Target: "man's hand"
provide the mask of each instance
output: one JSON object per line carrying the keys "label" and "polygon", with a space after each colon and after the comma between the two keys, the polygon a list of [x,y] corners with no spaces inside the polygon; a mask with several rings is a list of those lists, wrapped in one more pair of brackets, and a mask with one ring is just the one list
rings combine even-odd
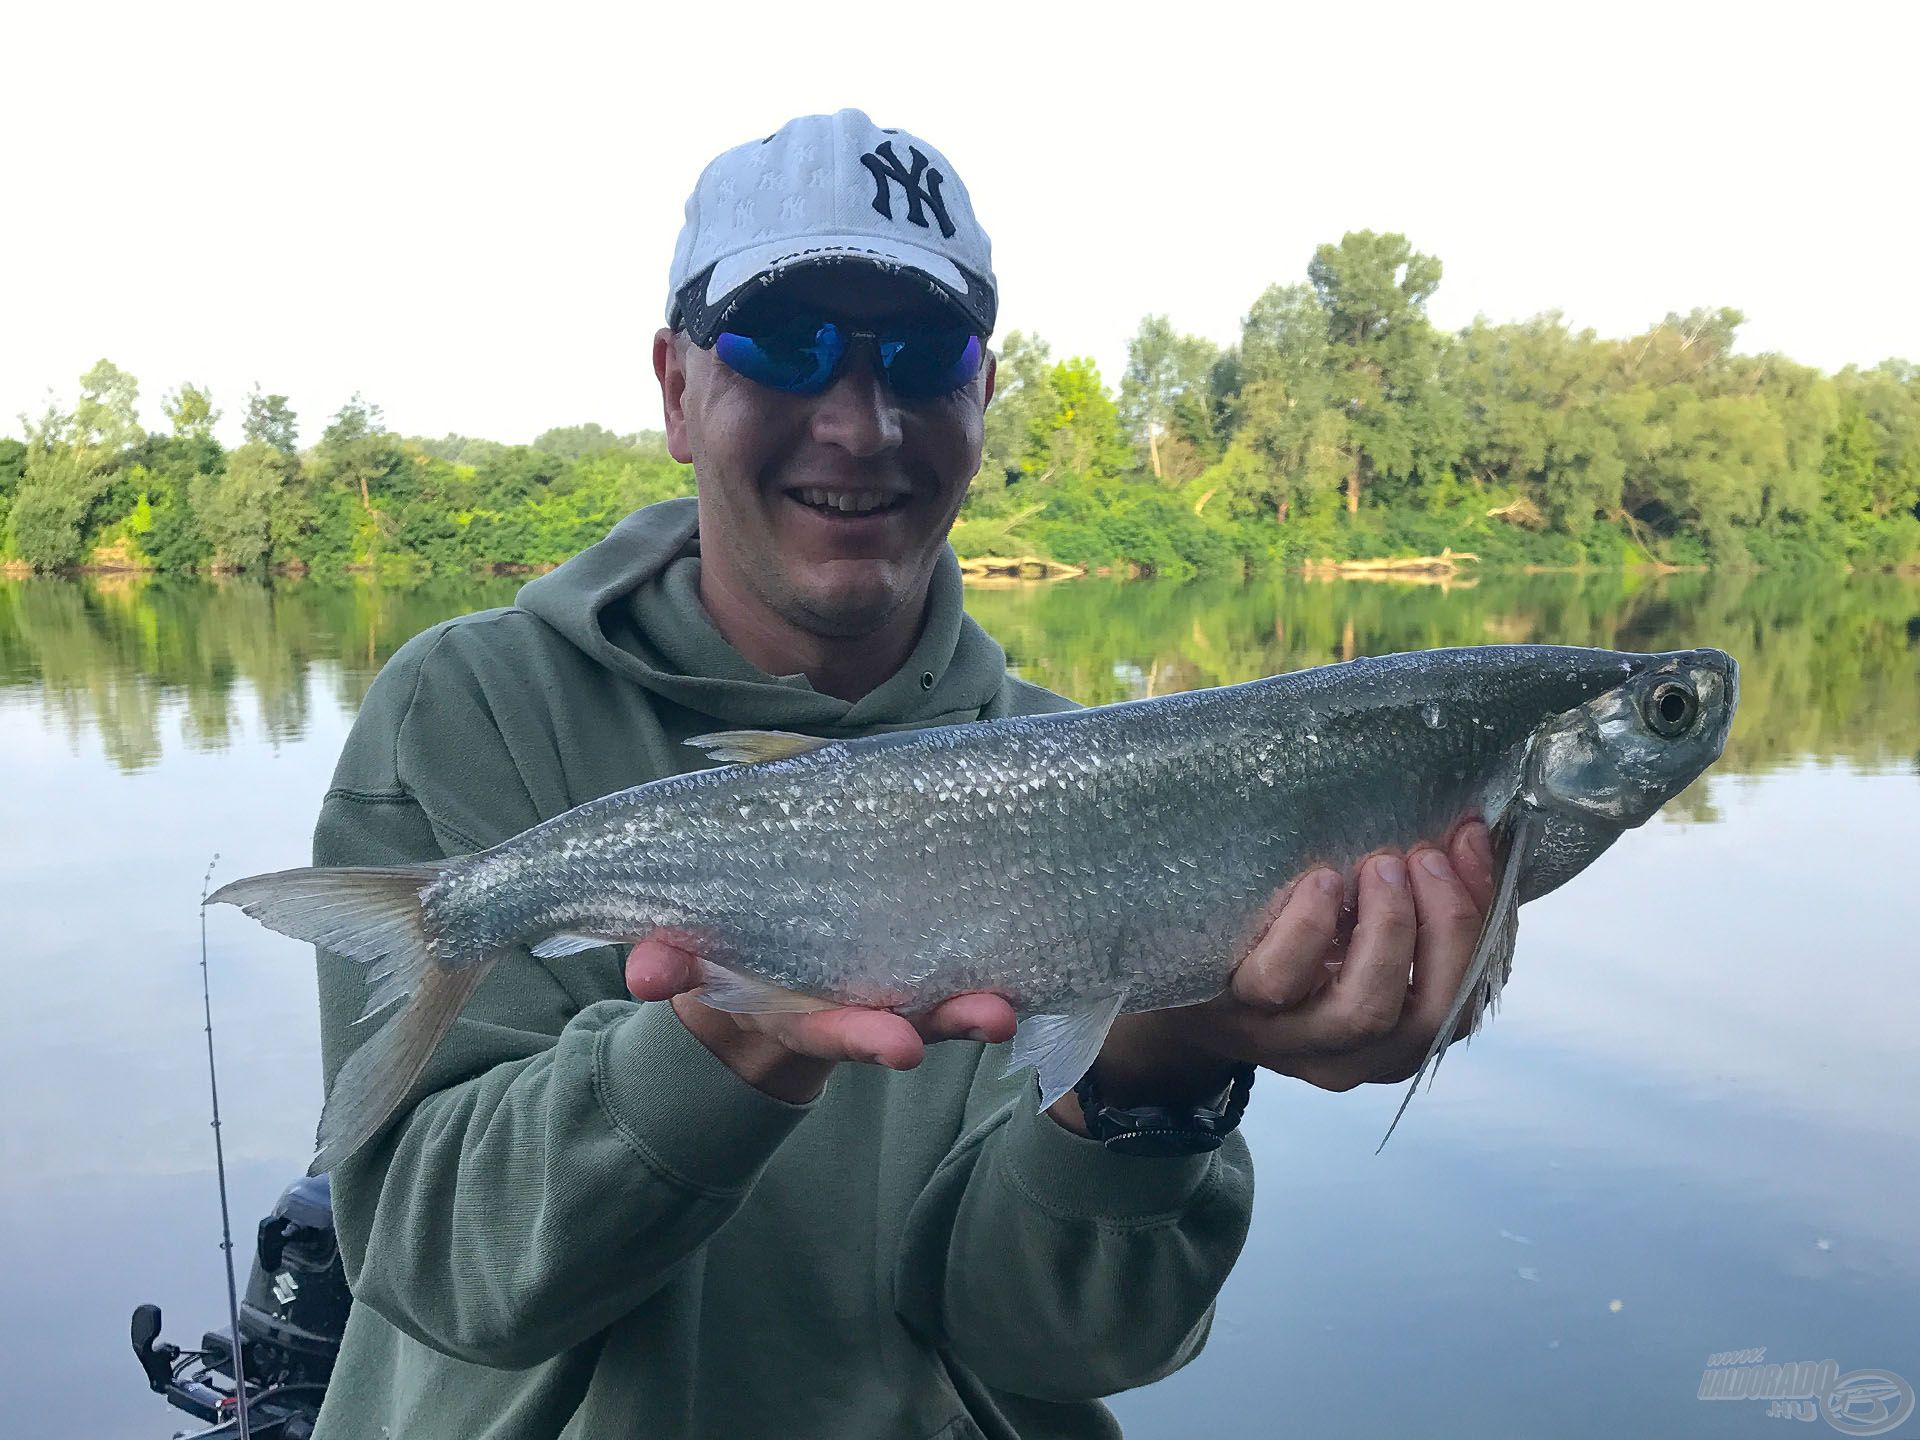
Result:
{"label": "man's hand", "polygon": [[[1103,1093],[1118,1104],[1199,1098],[1219,1093],[1232,1063],[1252,1063],[1336,1092],[1374,1081],[1402,1081],[1414,1074],[1444,1019],[1465,973],[1494,890],[1492,851],[1486,826],[1477,821],[1459,827],[1445,849],[1419,846],[1408,856],[1377,854],[1360,866],[1356,919],[1343,944],[1342,879],[1328,868],[1309,872],[1284,893],[1270,926],[1235,970],[1228,991],[1203,1005],[1119,1017],[1098,1062]],[[1076,1098],[1069,1094],[1052,1112],[1067,1127],[1082,1131]]]}
{"label": "man's hand", "polygon": [[711,1009],[689,994],[703,982],[699,960],[682,949],[651,939],[634,947],[625,964],[626,987],[639,1000],[671,999],[684,1025],[712,1052],[751,1085],[779,1099],[801,1104],[817,1096],[836,1062],[852,1060],[907,1070],[922,1062],[926,1044],[955,1039],[997,1042],[1011,1038],[1017,1021],[1009,1002],[997,995],[981,993],[960,994],[911,1019],[879,1008],[841,1007],[806,1012],[737,1014]]}

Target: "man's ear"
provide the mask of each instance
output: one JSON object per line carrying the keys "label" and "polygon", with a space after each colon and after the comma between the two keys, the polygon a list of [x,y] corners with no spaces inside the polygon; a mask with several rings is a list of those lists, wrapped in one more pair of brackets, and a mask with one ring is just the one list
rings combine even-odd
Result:
{"label": "man's ear", "polygon": [[985,380],[983,400],[983,407],[991,403],[995,390],[997,363],[997,356],[993,350],[987,349],[985,356]]}
{"label": "man's ear", "polygon": [[661,389],[668,451],[675,460],[683,464],[692,464],[692,454],[688,439],[684,402],[687,379],[683,349],[670,329],[662,328],[654,336],[653,367]]}

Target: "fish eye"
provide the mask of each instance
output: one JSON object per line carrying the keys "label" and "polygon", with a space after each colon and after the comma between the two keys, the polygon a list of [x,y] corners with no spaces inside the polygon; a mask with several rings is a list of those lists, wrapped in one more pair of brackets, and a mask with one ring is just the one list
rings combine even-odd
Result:
{"label": "fish eye", "polygon": [[1656,684],[1647,695],[1643,708],[1647,723],[1656,733],[1669,738],[1676,738],[1686,733],[1692,726],[1699,713],[1699,698],[1688,685],[1673,679]]}

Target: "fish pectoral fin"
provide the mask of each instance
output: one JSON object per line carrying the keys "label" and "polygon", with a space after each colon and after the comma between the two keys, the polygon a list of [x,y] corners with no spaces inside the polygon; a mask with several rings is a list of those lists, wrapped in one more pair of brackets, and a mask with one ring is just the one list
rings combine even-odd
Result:
{"label": "fish pectoral fin", "polygon": [[729,969],[713,961],[703,959],[704,984],[691,992],[696,999],[714,1009],[734,1013],[804,1012],[834,1008],[833,1002],[779,986],[753,976]]}
{"label": "fish pectoral fin", "polygon": [[803,754],[835,742],[828,739],[783,731],[742,729],[709,733],[689,738],[683,742],[687,746],[705,750],[709,759],[723,763],[755,764],[784,759]]}
{"label": "fish pectoral fin", "polygon": [[1510,974],[1516,942],[1520,879],[1537,824],[1531,812],[1521,809],[1502,828],[1506,831],[1497,864],[1495,893],[1465,974],[1451,1005],[1376,1151],[1383,1149],[1424,1078],[1430,1083],[1444,1052],[1469,1008],[1473,1007],[1471,1030],[1476,1031],[1493,1005]]}
{"label": "fish pectoral fin", "polygon": [[1125,991],[1095,998],[1069,1012],[1030,1015],[1018,1022],[1006,1074],[1031,1066],[1037,1071],[1040,1110],[1048,1108],[1076,1085],[1094,1063],[1123,1004]]}
{"label": "fish pectoral fin", "polygon": [[547,937],[531,947],[531,953],[538,958],[549,959],[564,957],[589,950],[622,943],[606,937],[581,934],[562,933]]}

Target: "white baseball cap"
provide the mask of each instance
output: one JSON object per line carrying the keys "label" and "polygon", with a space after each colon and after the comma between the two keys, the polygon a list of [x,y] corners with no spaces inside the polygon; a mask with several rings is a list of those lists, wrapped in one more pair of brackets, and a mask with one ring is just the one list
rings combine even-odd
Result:
{"label": "white baseball cap", "polygon": [[936,148],[902,130],[879,128],[860,110],[844,109],[835,114],[794,118],[770,136],[725,151],[706,166],[688,200],[670,271],[667,320],[704,346],[744,298],[793,268],[852,260],[918,276],[963,312],[984,337],[992,332],[997,308],[990,242],[953,167]]}

